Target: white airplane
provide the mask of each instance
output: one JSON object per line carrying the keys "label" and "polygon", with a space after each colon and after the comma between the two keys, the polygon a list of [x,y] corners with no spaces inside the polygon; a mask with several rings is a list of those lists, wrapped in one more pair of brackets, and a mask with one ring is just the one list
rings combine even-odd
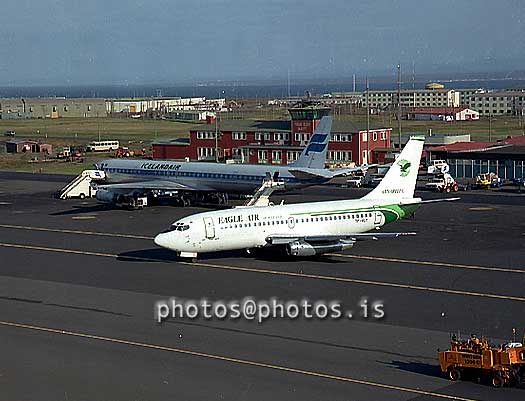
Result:
{"label": "white airplane", "polygon": [[196,258],[199,253],[231,250],[276,247],[284,247],[288,255],[302,257],[349,249],[359,240],[395,237],[416,234],[411,232],[380,233],[367,231],[379,230],[382,226],[412,214],[421,204],[439,201],[446,201],[460,199],[454,198],[424,201],[420,198],[414,198],[415,187],[424,141],[424,137],[412,137],[378,186],[361,199],[316,202],[284,205],[243,207],[195,214],[176,221],[168,230],[157,235],[154,240],[157,245],[177,252],[180,257]]}

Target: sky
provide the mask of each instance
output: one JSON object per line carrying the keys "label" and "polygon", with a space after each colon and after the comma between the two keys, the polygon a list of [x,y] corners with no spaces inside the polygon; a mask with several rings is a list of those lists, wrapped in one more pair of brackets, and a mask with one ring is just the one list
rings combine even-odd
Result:
{"label": "sky", "polygon": [[403,69],[420,73],[455,73],[491,71],[508,73],[525,68],[525,1],[519,0],[317,0],[119,0],[2,0],[0,11],[0,86],[19,85],[65,85],[166,83],[179,84],[223,80],[286,80],[289,73],[292,78],[318,79],[350,77],[354,74],[386,75],[395,73],[396,64],[401,63]]}

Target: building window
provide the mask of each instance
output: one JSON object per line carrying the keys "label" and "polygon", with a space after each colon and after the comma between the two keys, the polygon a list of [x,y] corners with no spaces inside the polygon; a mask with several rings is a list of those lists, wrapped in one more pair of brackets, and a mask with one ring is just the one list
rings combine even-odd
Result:
{"label": "building window", "polygon": [[198,158],[199,160],[212,158],[213,157],[215,156],[215,149],[213,148],[203,147],[199,147],[198,150]]}
{"label": "building window", "polygon": [[387,139],[387,135],[386,131],[382,131],[380,134],[380,138],[381,140],[385,140]]}
{"label": "building window", "polygon": [[88,105],[87,107],[87,111],[91,111],[91,105]]}
{"label": "building window", "polygon": [[288,164],[292,163],[298,159],[300,153],[297,151],[287,151],[287,162]]}
{"label": "building window", "polygon": [[287,141],[289,137],[288,134],[289,133],[274,133],[274,141]]}
{"label": "building window", "polygon": [[276,150],[272,151],[272,163],[281,163],[281,151],[274,151]]}
{"label": "building window", "polygon": [[268,158],[268,155],[266,150],[258,150],[258,161],[259,163],[263,163],[267,162]]}
{"label": "building window", "polygon": [[362,135],[362,142],[367,142],[367,132],[363,132]]}
{"label": "building window", "polygon": [[53,106],[52,109],[53,112],[57,112],[57,106]]}
{"label": "building window", "polygon": [[233,134],[232,135],[234,140],[246,140],[246,133],[244,132],[233,132]]}
{"label": "building window", "polygon": [[63,110],[64,108],[64,112],[67,112],[68,110],[68,106],[64,106]]}
{"label": "building window", "polygon": [[377,133],[375,130],[373,133],[373,141],[377,141]]}

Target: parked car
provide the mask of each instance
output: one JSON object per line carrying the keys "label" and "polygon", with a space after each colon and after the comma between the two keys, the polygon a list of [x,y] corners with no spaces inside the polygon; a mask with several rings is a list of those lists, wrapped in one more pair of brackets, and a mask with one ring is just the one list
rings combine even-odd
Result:
{"label": "parked car", "polygon": [[13,137],[15,136],[15,131],[11,130],[8,130],[4,132],[4,136]]}

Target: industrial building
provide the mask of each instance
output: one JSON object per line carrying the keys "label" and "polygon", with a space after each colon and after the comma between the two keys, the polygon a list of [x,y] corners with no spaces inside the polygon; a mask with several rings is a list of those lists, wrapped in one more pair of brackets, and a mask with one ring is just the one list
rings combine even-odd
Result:
{"label": "industrial building", "polygon": [[139,113],[144,113],[150,110],[160,111],[166,113],[170,113],[175,111],[192,110],[220,110],[224,108],[226,101],[224,98],[218,99],[207,99],[204,97],[193,97],[189,98],[173,97],[156,97],[152,98],[115,99],[108,99],[106,102],[107,114],[120,113],[128,113],[132,114]]}
{"label": "industrial building", "polygon": [[80,118],[97,117],[106,117],[106,108],[105,99],[97,98],[77,98],[53,97],[51,98],[6,98],[0,99],[0,112],[3,118],[4,114],[12,118],[51,118],[74,117]]}
{"label": "industrial building", "polygon": [[223,110],[226,105],[226,99],[207,99],[203,97],[182,98],[178,97],[172,98],[117,99],[51,97],[49,98],[0,98],[0,119],[45,118],[63,118],[74,117],[78,118],[105,117],[112,114],[126,113],[131,114],[141,114],[151,110],[167,113],[178,111],[207,110]]}
{"label": "industrial building", "polygon": [[[238,120],[216,122],[191,130],[189,141],[160,141],[153,144],[153,157],[162,159],[216,160],[216,132],[218,132],[217,147],[219,160],[232,159],[244,163],[259,164],[289,164],[296,160],[309,140],[322,116],[327,115],[330,110],[326,108],[300,107],[288,109],[293,120],[254,121]],[[390,148],[391,128],[370,127],[368,137],[366,127],[356,125],[348,121],[334,120],[327,155],[327,163],[342,164],[354,163],[359,164],[381,162],[374,159],[374,150]]]}
{"label": "industrial building", "polygon": [[12,139],[5,143],[7,153],[41,153],[52,154],[52,145],[50,144],[29,140],[17,139]]}
{"label": "industrial building", "polygon": [[479,112],[465,107],[416,107],[410,109],[407,113],[407,119],[412,120],[428,120],[451,121],[464,121],[479,120]]}

